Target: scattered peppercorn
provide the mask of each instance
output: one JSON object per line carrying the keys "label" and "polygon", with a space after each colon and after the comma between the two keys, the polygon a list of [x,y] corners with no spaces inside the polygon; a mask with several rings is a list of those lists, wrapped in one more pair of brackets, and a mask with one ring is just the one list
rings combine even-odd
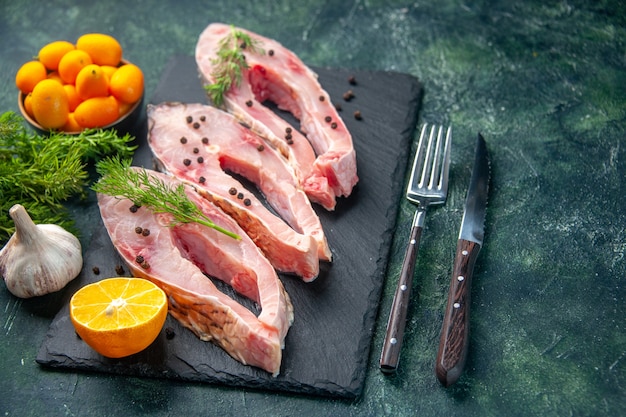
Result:
{"label": "scattered peppercorn", "polygon": [[336,124],[338,123],[335,122],[331,123],[331,127],[332,129],[336,129],[338,125]]}
{"label": "scattered peppercorn", "polygon": [[146,237],[150,235],[150,230],[146,228],[144,230],[143,228],[141,235],[142,233],[142,236]]}
{"label": "scattered peppercorn", "polygon": [[268,51],[268,55],[270,56],[274,56],[274,51],[275,50],[271,49]]}
{"label": "scattered peppercorn", "polygon": [[168,326],[168,327],[165,328],[165,336],[167,340],[170,340],[174,338],[175,336],[175,332],[173,328]]}
{"label": "scattered peppercorn", "polygon": [[324,120],[326,121],[324,122],[330,123],[332,121],[332,117],[330,116],[326,116]]}
{"label": "scattered peppercorn", "polygon": [[209,139],[207,137],[203,137],[201,141],[202,141],[203,144],[207,144],[209,143]]}
{"label": "scattered peppercorn", "polygon": [[264,150],[264,146],[263,144],[259,144],[257,147],[257,149],[260,153],[261,152]]}
{"label": "scattered peppercorn", "polygon": [[143,229],[142,227],[138,226],[136,227],[135,228],[135,233],[140,234],[142,233]]}
{"label": "scattered peppercorn", "polygon": [[140,255],[138,255],[135,260],[135,261],[137,261],[135,262],[140,264],[144,262],[144,257]]}
{"label": "scattered peppercorn", "polygon": [[342,109],[341,105],[337,103],[336,105],[335,103],[335,109],[338,111],[342,111]]}
{"label": "scattered peppercorn", "polygon": [[290,140],[292,139],[292,135],[293,134],[289,133],[285,135],[285,139],[289,141]]}
{"label": "scattered peppercorn", "polygon": [[250,206],[251,204],[251,200],[249,198],[245,198],[243,202],[245,206]]}
{"label": "scattered peppercorn", "polygon": [[181,145],[182,144],[186,144],[187,142],[187,138],[183,136],[183,137],[180,138]]}
{"label": "scattered peppercorn", "polygon": [[140,264],[140,266],[144,269],[149,269],[150,267],[149,263],[145,261]]}
{"label": "scattered peppercorn", "polygon": [[362,115],[360,111],[358,110],[357,109],[354,113],[354,116],[356,120],[362,120]]}
{"label": "scattered peppercorn", "polygon": [[200,155],[197,159],[197,161],[200,165],[201,164],[204,162],[204,158],[201,156]]}
{"label": "scattered peppercorn", "polygon": [[191,160],[186,158],[186,159],[183,160],[183,163],[185,166],[189,166],[191,164]]}
{"label": "scattered peppercorn", "polygon": [[199,148],[195,147],[193,149],[193,153],[195,154],[199,153]]}
{"label": "scattered peppercorn", "polygon": [[324,100],[325,102],[325,97],[323,96],[319,96],[319,101],[323,102]]}
{"label": "scattered peppercorn", "polygon": [[252,107],[253,104],[252,100],[249,100],[245,102],[246,106],[251,107]]}
{"label": "scattered peppercorn", "polygon": [[192,116],[187,116],[186,121],[188,122],[186,123],[191,123],[193,120]]}
{"label": "scattered peppercorn", "polygon": [[116,274],[121,276],[122,275],[123,275],[125,271],[124,270],[123,266],[118,264],[115,268]]}
{"label": "scattered peppercorn", "polygon": [[193,128],[196,129],[200,128],[200,123],[196,122],[193,123]]}
{"label": "scattered peppercorn", "polygon": [[354,75],[352,75],[348,77],[348,80],[349,84],[354,85],[356,85],[357,84],[356,79]]}
{"label": "scattered peppercorn", "polygon": [[205,120],[206,122],[206,116],[202,115],[200,118],[200,121],[204,122]]}
{"label": "scattered peppercorn", "polygon": [[140,207],[138,205],[134,204],[129,208],[130,212],[135,213],[139,210]]}
{"label": "scattered peppercorn", "polygon": [[232,195],[236,195],[237,193],[237,189],[235,187],[231,187],[229,190],[229,194]]}
{"label": "scattered peppercorn", "polygon": [[292,132],[292,128],[290,127],[286,127],[285,131],[286,133],[290,133]]}
{"label": "scattered peppercorn", "polygon": [[294,143],[292,139],[290,138],[286,140],[286,141],[288,145],[292,145]]}
{"label": "scattered peppercorn", "polygon": [[92,269],[92,270],[95,275],[99,275],[100,273],[100,269],[96,266],[95,265]]}
{"label": "scattered peppercorn", "polygon": [[206,179],[204,176],[202,176],[199,178],[199,182],[201,183],[205,183]]}
{"label": "scattered peppercorn", "polygon": [[343,98],[345,101],[349,101],[355,97],[355,96],[352,90],[349,90],[343,94]]}
{"label": "scattered peppercorn", "polygon": [[239,192],[237,195],[237,199],[243,199],[244,197],[243,193]]}

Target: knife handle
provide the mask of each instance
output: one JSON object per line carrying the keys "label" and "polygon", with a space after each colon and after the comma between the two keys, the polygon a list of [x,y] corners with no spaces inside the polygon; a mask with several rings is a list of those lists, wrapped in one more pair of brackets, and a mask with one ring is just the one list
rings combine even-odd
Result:
{"label": "knife handle", "polygon": [[394,296],[388,320],[386,332],[380,359],[380,368],[383,373],[393,373],[397,369],[403,340],[406,323],[406,319],[412,286],[415,263],[423,227],[425,211],[421,210],[417,210],[415,214],[410,234],[409,243],[406,249],[396,290]]}
{"label": "knife handle", "polygon": [[443,322],[436,362],[435,373],[441,384],[447,387],[455,383],[463,371],[467,356],[469,341],[469,328],[471,284],[475,262],[481,247],[478,243],[461,239],[458,242],[448,295],[448,299]]}

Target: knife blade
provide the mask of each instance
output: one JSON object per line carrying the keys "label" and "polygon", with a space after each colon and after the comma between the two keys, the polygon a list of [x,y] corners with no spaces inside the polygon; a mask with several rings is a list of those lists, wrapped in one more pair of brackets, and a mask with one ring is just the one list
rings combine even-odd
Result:
{"label": "knife blade", "polygon": [[435,373],[441,384],[447,387],[455,383],[462,373],[465,365],[469,343],[470,292],[475,262],[483,245],[484,233],[484,224],[486,212],[490,177],[490,168],[489,157],[486,143],[482,135],[478,134],[473,168],[467,194],[451,278],[446,309],[442,326],[435,368]]}

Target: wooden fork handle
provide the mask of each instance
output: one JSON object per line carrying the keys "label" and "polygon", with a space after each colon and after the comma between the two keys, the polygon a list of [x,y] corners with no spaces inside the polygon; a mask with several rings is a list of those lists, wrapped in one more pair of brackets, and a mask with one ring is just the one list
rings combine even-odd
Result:
{"label": "wooden fork handle", "polygon": [[456,253],[442,328],[436,362],[435,373],[441,384],[447,387],[455,383],[463,371],[465,365],[469,343],[470,298],[471,284],[475,262],[481,247],[478,243],[460,239],[457,245]]}
{"label": "wooden fork handle", "polygon": [[406,323],[407,312],[411,293],[415,263],[421,236],[423,229],[423,212],[417,212],[411,228],[409,243],[406,249],[397,286],[392,303],[387,325],[386,333],[380,359],[380,368],[383,373],[393,373],[397,368],[399,361]]}

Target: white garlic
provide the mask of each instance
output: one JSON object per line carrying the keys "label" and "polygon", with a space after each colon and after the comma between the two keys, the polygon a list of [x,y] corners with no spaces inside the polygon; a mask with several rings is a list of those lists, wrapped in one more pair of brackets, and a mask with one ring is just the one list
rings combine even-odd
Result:
{"label": "white garlic", "polygon": [[3,277],[9,291],[17,297],[28,298],[43,295],[57,291],[63,288],[80,273],[83,263],[80,241],[71,233],[58,225],[50,224],[35,224],[22,205],[17,204],[10,208],[9,213],[15,224],[15,232],[0,252],[0,273]]}

